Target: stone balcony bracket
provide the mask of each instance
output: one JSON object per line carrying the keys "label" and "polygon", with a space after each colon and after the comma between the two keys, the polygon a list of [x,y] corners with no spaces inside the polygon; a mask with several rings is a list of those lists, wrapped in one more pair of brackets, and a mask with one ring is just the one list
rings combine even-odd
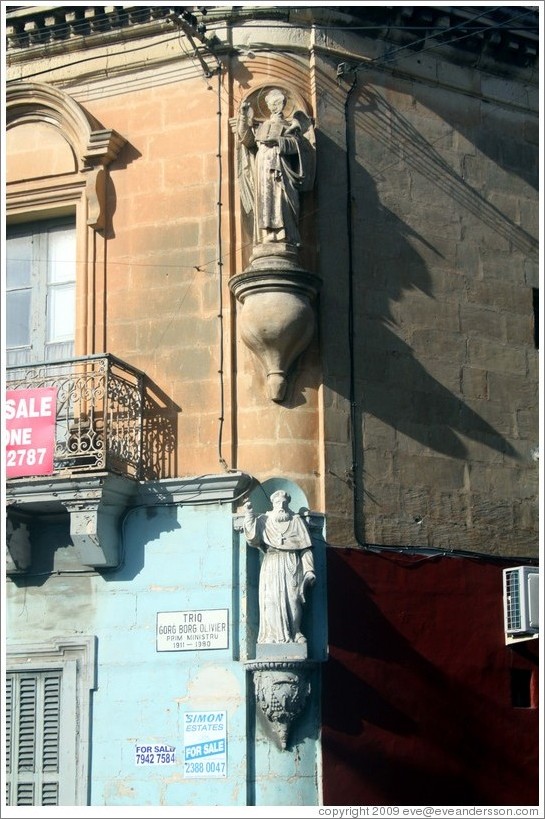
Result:
{"label": "stone balcony bracket", "polygon": [[32,560],[32,535],[34,524],[50,515],[65,511],[70,515],[70,535],[78,561],[82,566],[97,570],[116,567],[121,560],[120,521],[138,491],[138,484],[134,479],[109,473],[102,473],[82,478],[15,479],[9,482],[6,501],[7,524],[6,529],[6,570],[8,575],[22,574],[30,569]]}

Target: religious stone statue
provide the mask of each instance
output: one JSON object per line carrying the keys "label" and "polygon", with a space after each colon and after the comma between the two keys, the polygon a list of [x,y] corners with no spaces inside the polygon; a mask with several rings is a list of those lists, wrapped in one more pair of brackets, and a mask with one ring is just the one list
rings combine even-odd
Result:
{"label": "religious stone statue", "polygon": [[279,490],[271,495],[272,510],[256,517],[250,502],[246,502],[243,523],[244,534],[249,544],[261,549],[264,554],[259,575],[259,623],[258,644],[285,643],[306,643],[306,639],[301,630],[302,616],[308,588],[313,586],[316,580],[311,539],[307,526],[302,517],[288,508],[291,498],[287,492]]}
{"label": "religious stone statue", "polygon": [[300,193],[311,189],[314,183],[315,167],[315,149],[313,143],[313,130],[310,118],[302,110],[294,110],[289,119],[283,115],[287,99],[286,93],[278,88],[273,88],[265,96],[265,102],[271,116],[261,122],[255,122],[252,105],[246,101],[241,104],[238,117],[230,121],[240,147],[239,158],[239,175],[241,199],[244,210],[252,217],[254,246],[280,242],[290,247],[298,247],[301,243],[299,229],[300,203]]}

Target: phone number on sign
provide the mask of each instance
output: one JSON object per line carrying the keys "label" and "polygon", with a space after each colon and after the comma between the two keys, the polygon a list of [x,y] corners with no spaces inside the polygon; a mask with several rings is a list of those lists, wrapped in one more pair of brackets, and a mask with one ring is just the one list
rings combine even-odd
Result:
{"label": "phone number on sign", "polygon": [[205,773],[214,774],[221,774],[225,773],[226,762],[217,762],[209,761],[207,762],[185,762],[185,774],[201,774]]}
{"label": "phone number on sign", "polygon": [[27,465],[28,466],[33,466],[37,464],[41,465],[44,461],[47,450],[44,448],[39,448],[37,449],[32,448],[28,449],[7,450],[6,458],[7,466],[11,467]]}
{"label": "phone number on sign", "polygon": [[170,764],[175,763],[175,752],[162,752],[160,753],[151,752],[147,753],[136,753],[136,765],[159,764]]}

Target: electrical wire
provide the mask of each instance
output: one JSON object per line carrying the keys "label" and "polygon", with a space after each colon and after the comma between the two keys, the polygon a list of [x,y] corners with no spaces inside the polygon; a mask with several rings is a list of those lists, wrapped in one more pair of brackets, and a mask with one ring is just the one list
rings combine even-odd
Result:
{"label": "electrical wire", "polygon": [[227,471],[229,467],[222,453],[223,426],[225,419],[224,353],[224,326],[223,303],[223,256],[222,233],[222,193],[223,177],[222,154],[222,114],[221,93],[222,89],[221,68],[221,62],[216,57],[217,63],[217,115],[218,119],[217,140],[218,183],[217,198],[217,257],[218,299],[219,341],[219,369],[220,407],[218,434],[218,456],[219,462]]}
{"label": "electrical wire", "polygon": [[[130,53],[163,44],[177,38],[179,31],[176,36],[134,47],[111,52],[106,55],[95,55],[54,66],[16,78],[7,79],[6,84],[24,81],[56,70],[65,69],[78,64],[106,57],[109,58]],[[384,24],[370,27],[347,27],[335,25],[301,25],[287,21],[281,25],[270,24],[265,19],[262,26],[243,21],[245,29],[252,28],[258,29],[284,28],[288,25],[309,30],[315,28],[326,30],[380,30],[384,29]],[[413,49],[420,43],[429,40],[428,36],[398,48],[372,60],[357,64],[349,70],[357,71],[384,61],[384,57],[392,58],[400,52],[409,49]],[[440,31],[441,38],[448,34],[461,28],[466,28],[473,22],[486,15],[502,9],[501,5],[491,9],[487,9],[474,17]],[[489,32],[508,28],[512,29],[511,23],[521,18],[527,17],[535,14],[535,10],[529,10],[505,21],[483,27],[478,30]],[[24,47],[25,53],[32,53],[33,49],[41,53],[49,44],[35,44],[37,45]],[[451,41],[444,41],[429,48],[435,48],[439,45],[449,45],[453,42],[475,35],[475,30]],[[404,26],[394,27],[388,26],[389,30],[416,30],[416,27]],[[537,28],[529,27],[517,30],[537,32]],[[93,20],[100,19],[112,19],[107,15],[98,15]],[[92,36],[99,36],[105,32],[96,32]],[[201,41],[210,48],[205,37]],[[65,27],[70,30],[70,23]],[[212,24],[208,30],[214,29]],[[162,19],[169,19],[167,15]],[[428,49],[421,49],[420,53]]]}
{"label": "electrical wire", "polygon": [[[424,560],[448,557],[484,560],[502,564],[516,561],[530,565],[538,565],[540,560],[530,557],[506,556],[497,556],[476,551],[430,547],[388,546],[364,542],[359,535],[360,521],[361,517],[358,473],[359,469],[358,456],[363,449],[357,438],[357,404],[355,398],[354,316],[354,254],[352,236],[353,230],[351,153],[356,148],[352,145],[350,122],[350,101],[357,86],[358,73],[354,72],[352,82],[347,91],[344,106],[345,128],[346,184],[346,192],[348,271],[348,313],[349,377],[350,426],[352,461],[350,473],[352,486],[353,514],[353,534],[356,542],[363,551],[379,554],[425,555]],[[411,566],[416,564],[412,561],[407,565]]]}
{"label": "electrical wire", "polygon": [[[448,34],[461,28],[466,29],[468,25],[488,13],[488,8],[486,11],[472,18],[468,21],[464,21],[449,28],[440,31],[438,35],[432,35],[432,37],[440,36],[442,41],[431,45],[427,48],[418,49],[418,55],[445,46],[449,46],[455,43],[473,36],[477,33],[486,32],[507,28],[508,24],[521,18],[528,16],[534,12],[524,12],[506,21],[490,26],[482,27],[471,31],[460,36],[447,40],[442,39]],[[376,65],[381,65],[386,64],[394,59],[401,52],[410,49],[414,52],[416,46],[429,40],[431,36],[427,36],[389,51],[382,55],[360,63],[350,69],[356,71]],[[495,7],[492,11],[496,11],[503,7]],[[414,55],[411,53],[400,59]]]}

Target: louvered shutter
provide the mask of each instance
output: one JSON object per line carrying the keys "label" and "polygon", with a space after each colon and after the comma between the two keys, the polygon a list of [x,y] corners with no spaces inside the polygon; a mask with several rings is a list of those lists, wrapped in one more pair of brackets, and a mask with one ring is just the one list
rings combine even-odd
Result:
{"label": "louvered shutter", "polygon": [[58,805],[60,784],[60,728],[62,671],[58,669],[50,671],[13,673],[8,674],[6,689],[7,805]]}

